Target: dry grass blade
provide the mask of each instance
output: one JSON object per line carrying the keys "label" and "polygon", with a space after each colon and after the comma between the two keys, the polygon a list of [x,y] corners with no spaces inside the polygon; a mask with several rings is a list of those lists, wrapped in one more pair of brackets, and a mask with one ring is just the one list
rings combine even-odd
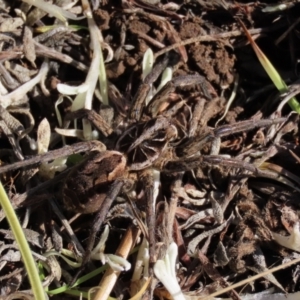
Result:
{"label": "dry grass blade", "polygon": [[221,295],[232,290],[247,284],[256,280],[262,277],[264,277],[271,273],[287,268],[291,266],[300,262],[300,258],[297,258],[293,260],[289,262],[288,262],[276,267],[272,268],[257,275],[252,276],[235,284],[232,284],[232,285],[210,295],[206,297],[200,298],[202,300],[209,300],[213,299],[217,296]]}

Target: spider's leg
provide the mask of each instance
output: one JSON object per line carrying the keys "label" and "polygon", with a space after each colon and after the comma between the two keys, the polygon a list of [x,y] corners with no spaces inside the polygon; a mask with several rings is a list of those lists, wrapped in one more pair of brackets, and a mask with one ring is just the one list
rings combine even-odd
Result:
{"label": "spider's leg", "polygon": [[223,166],[231,168],[237,168],[247,170],[255,174],[259,172],[256,166],[252,164],[233,158],[228,158],[223,156],[215,155],[195,155],[190,157],[178,160],[171,161],[167,162],[163,168],[163,172],[175,172],[190,171],[199,167],[204,167],[202,166],[210,165],[214,166],[216,165]]}
{"label": "spider's leg", "polygon": [[[156,206],[156,202],[158,195],[159,191],[160,179],[160,172],[155,170],[151,168],[149,168],[140,173],[145,191],[146,209],[146,222],[148,231],[149,253],[150,266],[154,264],[156,260],[155,246],[156,244],[155,240],[156,214],[155,210]],[[152,268],[150,268],[149,271],[152,272]]]}
{"label": "spider's leg", "polygon": [[227,167],[232,168],[237,168],[246,170],[256,174],[260,173],[256,166],[252,164],[238,159],[225,157],[224,156],[216,155],[205,155],[203,156],[202,157],[202,165],[209,165],[213,166],[215,165]]}
{"label": "spider's leg", "polygon": [[145,100],[150,90],[151,86],[150,84],[146,83],[142,83],[139,87],[137,92],[134,97],[132,106],[130,112],[130,119],[134,120],[135,121],[139,121],[141,118],[145,104]]}
{"label": "spider's leg", "polygon": [[203,115],[203,113],[206,101],[205,100],[203,97],[198,97],[194,100],[196,101],[189,124],[188,137],[192,138],[195,137],[197,131],[199,127],[200,121]]}
{"label": "spider's leg", "polygon": [[211,142],[212,144],[211,155],[217,155],[219,152],[220,143],[220,139],[227,136],[261,127],[266,127],[271,125],[285,122],[288,118],[277,118],[275,119],[266,119],[255,121],[257,120],[250,120],[234,123],[236,124],[224,125],[219,127],[204,134],[189,140],[189,141],[181,146],[182,156],[188,156],[193,155],[202,149],[207,143]]}
{"label": "spider's leg", "polygon": [[109,210],[113,202],[116,198],[120,192],[122,188],[125,183],[125,180],[120,179],[116,179],[114,183],[112,185],[100,209],[96,215],[94,219],[88,240],[86,250],[83,257],[82,262],[82,264],[80,268],[70,283],[70,286],[74,285],[77,279],[85,268],[90,259],[92,250],[95,242],[96,236],[107,215],[107,213]]}
{"label": "spider's leg", "polygon": [[143,133],[135,140],[128,150],[129,153],[131,151],[138,146],[146,140],[148,140],[152,138],[156,135],[159,130],[165,129],[170,126],[170,123],[166,118],[162,117],[158,117],[160,118],[157,118],[153,126],[150,127],[145,129]]}
{"label": "spider's leg", "polygon": [[248,131],[256,128],[263,127],[271,126],[272,125],[285,122],[288,118],[278,118],[274,119],[270,119],[254,120],[250,120],[238,122],[230,125],[225,125],[217,127],[213,132],[216,138],[217,137],[223,137],[234,134],[239,133],[244,131]]}
{"label": "spider's leg", "polygon": [[211,99],[211,97],[208,91],[208,84],[205,78],[202,76],[198,74],[199,75],[185,75],[176,77],[167,83],[151,100],[147,108],[151,115],[153,117],[157,116],[160,107],[165,101],[169,96],[170,93],[174,92],[177,87],[194,86],[192,85],[200,84],[203,92],[206,98]]}
{"label": "spider's leg", "polygon": [[265,127],[284,122],[288,119],[285,118],[279,118],[275,119],[271,119],[253,120],[249,120],[235,123],[235,124],[228,125],[224,125],[217,128],[213,131],[214,136],[212,143],[210,154],[215,155],[219,154],[220,147],[221,143],[221,137],[223,137],[234,134],[250,130],[261,127]]}
{"label": "spider's leg", "polygon": [[106,150],[106,146],[99,141],[93,140],[95,141],[89,141],[81,142],[59,149],[50,151],[44,154],[37,155],[22,161],[17,162],[7,165],[0,167],[0,174],[17,169],[34,165],[34,166],[38,165],[43,162],[47,162],[56,159],[56,158],[67,157],[72,154],[76,154],[82,152],[87,152],[96,150],[101,152]]}
{"label": "spider's leg", "polygon": [[151,72],[147,75],[143,82],[140,86],[133,100],[133,102],[130,111],[130,119],[134,121],[139,121],[141,118],[143,111],[144,108],[146,104],[145,101],[148,94],[150,90],[152,84],[156,81],[159,76],[167,66],[169,62],[169,57],[167,54],[159,63],[155,65]]}
{"label": "spider's leg", "polygon": [[[65,124],[70,121],[77,119],[84,118],[90,121],[98,130],[102,132],[105,137],[109,136],[113,131],[113,130],[108,123],[104,120],[102,116],[98,114],[93,110],[85,109],[79,109],[79,110],[72,112],[69,113],[65,116],[64,121]],[[66,128],[66,126],[63,127]]]}

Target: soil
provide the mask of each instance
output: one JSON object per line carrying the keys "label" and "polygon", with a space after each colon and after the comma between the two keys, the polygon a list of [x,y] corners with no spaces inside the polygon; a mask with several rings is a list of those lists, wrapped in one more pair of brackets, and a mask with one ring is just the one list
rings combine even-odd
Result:
{"label": "soil", "polygon": [[[85,19],[68,19],[68,25],[25,1],[0,1],[0,178],[21,223],[32,251],[38,254],[33,257],[41,265],[40,272],[48,292],[70,283],[77,271],[58,256],[42,261],[51,250],[61,254],[67,248],[75,260],[89,250],[90,236],[97,231],[96,243],[100,238],[106,224],[110,230],[105,249],[99,249],[107,263],[107,253],[123,253],[124,236],[133,232],[137,235],[128,248],[137,250],[125,256],[131,264],[131,270],[122,272],[107,294],[119,299],[130,299],[147,284],[141,299],[171,299],[170,291],[166,289],[153,269],[157,260],[165,257],[169,245],[174,241],[178,248],[176,278],[185,296],[204,297],[235,283],[299,257],[300,242],[296,245],[288,245],[287,237],[299,238],[299,214],[300,172],[299,115],[283,100],[298,96],[299,25],[298,20],[300,5],[294,1],[265,3],[245,1],[240,2],[187,0],[166,1],[126,0],[86,1],[71,4],[68,0],[52,2],[78,17],[86,14],[90,6],[95,27]],[[1,300],[31,289],[22,260],[3,211],[0,211],[1,265],[0,272]],[[241,293],[257,294],[263,291],[291,294],[300,292],[298,264],[289,267],[223,294],[223,298],[242,299]],[[63,96],[60,84],[79,86],[99,70],[89,72],[100,44],[103,53],[107,83],[108,105],[103,103],[105,96],[97,75],[91,106],[76,103],[80,97],[85,100],[89,94],[79,90]],[[281,76],[287,86],[279,92],[259,62],[253,44],[258,46]],[[149,258],[138,279],[132,279],[143,237],[147,241]],[[108,275],[102,273],[76,287],[81,291],[103,284]],[[143,59],[150,48],[153,54],[154,66],[148,77],[143,74]],[[166,67],[172,70],[172,80],[157,92]],[[82,270],[84,275],[102,264],[94,259]],[[51,299],[66,299],[65,294],[56,293]],[[157,170],[160,175],[157,191],[155,178]],[[24,88],[34,78],[38,78],[30,88]],[[284,10],[275,9],[278,4],[284,5]],[[286,244],[278,242],[279,234]],[[92,44],[95,31],[97,44]],[[90,126],[90,136],[84,130]],[[99,228],[94,228],[97,217]],[[248,29],[249,40],[243,26]],[[63,221],[70,223],[69,230]]]}

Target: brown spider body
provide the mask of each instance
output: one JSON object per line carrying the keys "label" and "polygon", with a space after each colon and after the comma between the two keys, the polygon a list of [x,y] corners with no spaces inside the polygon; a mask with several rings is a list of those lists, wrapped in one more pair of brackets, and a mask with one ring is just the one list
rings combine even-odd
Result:
{"label": "brown spider body", "polygon": [[71,170],[64,183],[63,190],[63,196],[65,207],[69,210],[79,213],[90,214],[98,211],[102,205],[109,190],[111,184],[113,184],[116,179],[124,177],[126,170],[126,157],[117,151],[105,151],[103,152],[93,152]]}

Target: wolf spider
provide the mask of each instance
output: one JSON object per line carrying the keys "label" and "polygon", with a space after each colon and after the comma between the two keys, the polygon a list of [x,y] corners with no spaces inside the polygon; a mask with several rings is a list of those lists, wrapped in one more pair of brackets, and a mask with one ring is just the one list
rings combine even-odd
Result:
{"label": "wolf spider", "polygon": [[[287,118],[282,118],[256,121],[252,120],[239,122],[231,125],[224,125],[214,129],[209,129],[205,126],[201,127],[201,106],[206,100],[211,101],[212,97],[216,96],[213,89],[201,75],[189,75],[177,77],[167,83],[152,99],[148,105],[144,103],[151,87],[168,63],[168,59],[164,58],[145,79],[137,91],[127,118],[123,123],[122,134],[117,139],[114,150],[93,151],[81,162],[70,171],[65,180],[62,191],[65,205],[69,210],[88,214],[96,212],[83,260],[82,267],[71,282],[74,283],[89,259],[95,240],[96,235],[100,228],[113,201],[124,188],[128,190],[128,179],[132,174],[136,174],[140,171],[155,169],[166,173],[190,171],[206,165],[214,165],[247,170],[255,174],[259,174],[259,170],[252,164],[232,158],[226,158],[218,154],[220,139],[229,135],[284,122]],[[104,136],[109,136],[117,130],[111,128],[102,117],[93,111],[87,110],[79,110],[66,116],[65,120],[69,121],[75,118],[85,118],[91,121],[97,129],[101,131]],[[200,84],[202,91],[192,92],[189,100],[185,101],[178,99],[174,101],[170,100],[170,94],[182,87],[189,87]],[[63,149],[57,155],[62,156],[90,149],[95,150],[95,143],[85,142],[86,148],[82,143],[78,143],[78,149],[74,146]],[[153,180],[149,171],[145,189],[151,189]],[[154,233],[149,230],[148,237],[151,249],[155,240]],[[210,144],[211,150],[209,155],[203,155],[199,152]],[[150,216],[147,220],[149,229],[154,226],[154,216]],[[40,161],[50,160],[56,158],[47,154],[41,157]],[[10,165],[10,170],[27,165],[25,161],[14,166]],[[105,149],[105,145],[100,145],[101,150]],[[0,167],[0,173],[4,171],[4,167]],[[144,193],[149,196],[151,192]]]}

